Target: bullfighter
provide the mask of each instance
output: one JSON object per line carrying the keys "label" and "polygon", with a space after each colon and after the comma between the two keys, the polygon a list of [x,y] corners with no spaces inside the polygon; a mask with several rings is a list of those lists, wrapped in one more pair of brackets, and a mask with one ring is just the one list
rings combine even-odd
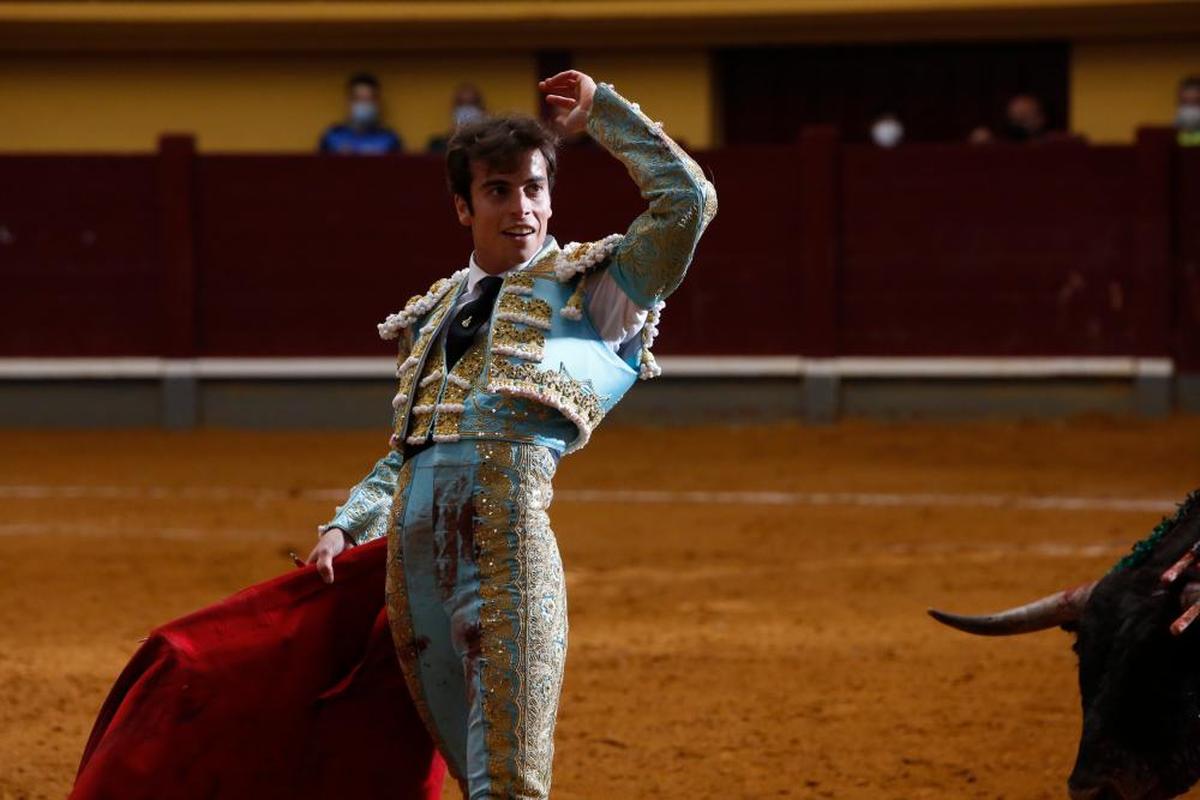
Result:
{"label": "bullfighter", "polygon": [[[465,267],[440,280],[378,326],[383,339],[400,339],[391,447],[320,530],[310,558],[326,581],[333,582],[333,561],[345,548],[388,537],[386,603],[393,640],[410,692],[426,726],[468,798],[546,798],[550,792],[554,733],[567,645],[567,609],[562,562],[547,514],[552,495],[551,481],[560,456],[581,449],[606,414],[636,381],[660,374],[651,350],[665,299],[681,284],[701,235],[717,211],[716,191],[697,164],[661,128],[612,87],[572,69],[538,83],[555,115],[549,126],[524,115],[497,116],[462,126],[449,143],[445,160],[457,219],[471,230],[474,248]],[[558,140],[585,132],[623,164],[649,206],[624,233],[561,247],[548,233]]]}

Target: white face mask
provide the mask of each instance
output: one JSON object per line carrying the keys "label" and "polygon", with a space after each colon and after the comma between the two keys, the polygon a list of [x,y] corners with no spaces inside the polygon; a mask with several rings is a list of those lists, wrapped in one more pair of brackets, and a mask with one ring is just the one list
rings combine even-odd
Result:
{"label": "white face mask", "polygon": [[1181,129],[1188,130],[1195,130],[1200,129],[1200,106],[1188,104],[1179,106],[1176,117],[1176,126]]}
{"label": "white face mask", "polygon": [[486,114],[481,108],[473,104],[462,104],[455,107],[453,112],[453,116],[456,127],[471,123],[484,118]]}
{"label": "white face mask", "polygon": [[359,100],[351,103],[350,110],[350,118],[353,124],[364,127],[368,127],[375,124],[378,120],[378,107],[374,102],[363,100]]}
{"label": "white face mask", "polygon": [[876,145],[885,148],[892,148],[896,146],[902,141],[904,133],[902,125],[895,119],[885,119],[876,122],[871,129],[871,136]]}

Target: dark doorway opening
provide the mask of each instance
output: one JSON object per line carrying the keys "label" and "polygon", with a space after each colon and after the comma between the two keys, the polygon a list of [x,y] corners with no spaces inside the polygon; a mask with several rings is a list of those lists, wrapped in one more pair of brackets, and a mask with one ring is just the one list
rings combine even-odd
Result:
{"label": "dark doorway opening", "polygon": [[1070,48],[1067,42],[805,46],[716,50],[715,59],[723,137],[725,144],[784,143],[794,142],[803,126],[821,124],[838,126],[844,141],[867,142],[872,121],[885,111],[897,114],[903,122],[906,141],[961,141],[977,126],[999,127],[1007,101],[1017,93],[1032,93],[1042,100],[1050,130],[1066,130],[1068,108]]}

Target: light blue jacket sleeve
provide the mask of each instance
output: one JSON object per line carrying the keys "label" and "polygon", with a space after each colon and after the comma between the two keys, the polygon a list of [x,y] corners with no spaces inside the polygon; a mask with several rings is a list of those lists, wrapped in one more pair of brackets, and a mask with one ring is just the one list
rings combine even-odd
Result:
{"label": "light blue jacket sleeve", "polygon": [[335,509],[335,515],[329,522],[317,527],[320,534],[333,527],[342,529],[356,545],[387,535],[387,522],[398,475],[402,462],[402,454],[392,449],[388,454],[379,460],[369,474],[351,490],[347,502]]}
{"label": "light blue jacket sleeve", "polygon": [[675,290],[681,282],[692,259],[699,238],[718,210],[715,187],[707,180],[698,164],[654,122],[605,82],[597,85],[587,124],[590,135],[623,164],[650,207],[635,219],[611,257],[609,270],[618,286],[641,308],[652,308]]}

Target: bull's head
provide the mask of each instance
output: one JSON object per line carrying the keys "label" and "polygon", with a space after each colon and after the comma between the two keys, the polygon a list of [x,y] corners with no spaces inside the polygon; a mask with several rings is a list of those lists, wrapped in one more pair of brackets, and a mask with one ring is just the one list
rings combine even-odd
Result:
{"label": "bull's head", "polygon": [[1148,540],[1104,578],[1013,609],[986,616],[963,616],[931,610],[930,614],[940,622],[970,633],[985,635],[1014,635],[1061,626],[1076,633],[1083,724],[1076,762],[1068,783],[1072,800],[1157,800],[1176,797],[1200,779],[1200,624],[1188,629],[1200,612],[1200,493],[1193,493],[1172,519],[1165,520]]}

